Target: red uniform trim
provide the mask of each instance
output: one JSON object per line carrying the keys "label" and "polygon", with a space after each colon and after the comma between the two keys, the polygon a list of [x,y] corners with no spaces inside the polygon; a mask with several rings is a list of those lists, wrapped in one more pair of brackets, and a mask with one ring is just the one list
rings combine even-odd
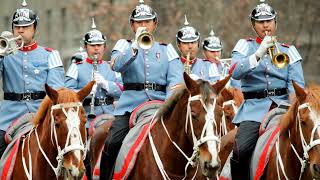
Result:
{"label": "red uniform trim", "polygon": [[37,42],[36,41],[30,45],[22,47],[20,50],[24,52],[35,50],[38,46]]}
{"label": "red uniform trim", "polygon": [[236,62],[235,64],[232,64],[234,65],[230,68],[229,72],[229,75],[233,75],[232,74],[237,64]]}
{"label": "red uniform trim", "polygon": [[[86,58],[86,62],[90,63],[88,64],[93,64],[93,60],[89,59],[91,58]],[[100,59],[99,61],[98,59],[98,64],[101,64],[102,63],[102,59]]]}
{"label": "red uniform trim", "polygon": [[288,44],[282,43],[281,46],[289,48],[291,46]]}
{"label": "red uniform trim", "polygon": [[[182,63],[185,64],[186,60],[186,57],[185,59],[182,55],[181,58],[180,58]],[[191,62],[188,63],[192,64],[196,62],[197,58],[195,58],[189,61]]]}
{"label": "red uniform trim", "polygon": [[262,44],[261,43],[263,39],[259,38],[261,37],[256,37],[256,40],[255,40],[258,44]]}

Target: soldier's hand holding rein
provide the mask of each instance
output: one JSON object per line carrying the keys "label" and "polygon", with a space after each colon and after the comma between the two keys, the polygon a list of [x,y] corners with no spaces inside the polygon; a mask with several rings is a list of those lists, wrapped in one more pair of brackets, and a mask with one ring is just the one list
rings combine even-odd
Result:
{"label": "soldier's hand holding rein", "polygon": [[263,40],[260,45],[255,54],[259,59],[267,52],[268,48],[272,47],[273,45],[274,47],[274,42],[272,41],[272,37],[270,36],[265,36]]}

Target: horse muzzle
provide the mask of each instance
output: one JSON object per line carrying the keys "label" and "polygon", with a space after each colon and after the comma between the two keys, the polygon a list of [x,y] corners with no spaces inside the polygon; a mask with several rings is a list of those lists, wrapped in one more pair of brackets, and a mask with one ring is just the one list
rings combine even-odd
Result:
{"label": "horse muzzle", "polygon": [[215,177],[218,173],[220,169],[221,166],[220,159],[217,159],[219,160],[215,163],[210,162],[212,161],[207,161],[201,162],[200,160],[200,165],[202,172],[203,175],[209,178]]}

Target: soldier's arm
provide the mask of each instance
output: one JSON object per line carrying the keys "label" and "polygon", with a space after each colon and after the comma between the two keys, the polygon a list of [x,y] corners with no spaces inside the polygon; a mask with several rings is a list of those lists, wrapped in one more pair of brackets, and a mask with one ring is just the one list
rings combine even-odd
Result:
{"label": "soldier's arm", "polygon": [[302,61],[302,58],[294,46],[290,46],[289,51],[288,49],[288,54],[290,61],[289,66],[288,64],[289,71],[287,85],[289,91],[289,95],[290,93],[294,93],[293,85],[292,84],[292,79],[302,87],[304,88],[305,84],[303,72],[301,61]]}
{"label": "soldier's arm", "polygon": [[167,99],[171,96],[173,91],[175,88],[176,87],[183,84],[184,83],[183,76],[184,67],[179,58],[179,56],[170,43],[168,46],[167,44],[167,53],[169,64],[167,74],[167,80],[166,99]]}
{"label": "soldier's arm", "polygon": [[113,97],[119,98],[122,93],[123,89],[123,83],[121,78],[121,74],[119,73],[115,73],[117,72],[112,71],[111,76],[109,76],[107,80],[108,80],[108,85],[107,94]]}
{"label": "soldier's arm", "polygon": [[240,40],[239,40],[232,52],[232,67],[235,63],[236,64],[233,70],[232,77],[237,80],[240,80],[250,72],[256,68],[259,64],[254,53],[252,54],[248,54],[249,49],[249,45],[247,41],[248,40],[242,39]]}
{"label": "soldier's arm", "polygon": [[128,41],[124,39],[122,39],[118,41],[112,51],[111,58],[111,66],[114,71],[118,72],[122,72],[126,71],[129,65],[136,59],[138,52],[137,50],[135,53],[131,47],[131,43]]}
{"label": "soldier's arm", "polygon": [[4,57],[2,56],[0,56],[0,81],[2,79],[3,69],[3,65]]}
{"label": "soldier's arm", "polygon": [[69,68],[66,74],[65,81],[65,86],[70,89],[76,90],[77,91],[81,89],[78,86],[78,68],[76,63],[72,63]]}
{"label": "soldier's arm", "polygon": [[64,87],[64,70],[62,62],[58,51],[57,50],[53,50],[49,55],[48,60],[48,64],[49,68],[48,72],[47,81],[46,83],[50,86],[56,89],[58,89],[62,87]]}

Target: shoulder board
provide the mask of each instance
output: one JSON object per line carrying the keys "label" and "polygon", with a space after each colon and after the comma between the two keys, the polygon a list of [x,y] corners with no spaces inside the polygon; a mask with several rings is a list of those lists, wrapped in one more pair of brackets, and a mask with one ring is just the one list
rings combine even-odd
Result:
{"label": "shoulder board", "polygon": [[289,48],[291,46],[288,44],[282,43],[281,46]]}
{"label": "shoulder board", "polygon": [[160,45],[167,46],[168,44],[163,42],[159,42]]}
{"label": "shoulder board", "polygon": [[254,41],[254,39],[252,38],[246,38],[247,41]]}
{"label": "shoulder board", "polygon": [[54,50],[52,48],[46,47],[45,50],[49,52],[52,52]]}
{"label": "shoulder board", "polygon": [[133,40],[127,39],[127,42],[131,43],[132,41]]}

